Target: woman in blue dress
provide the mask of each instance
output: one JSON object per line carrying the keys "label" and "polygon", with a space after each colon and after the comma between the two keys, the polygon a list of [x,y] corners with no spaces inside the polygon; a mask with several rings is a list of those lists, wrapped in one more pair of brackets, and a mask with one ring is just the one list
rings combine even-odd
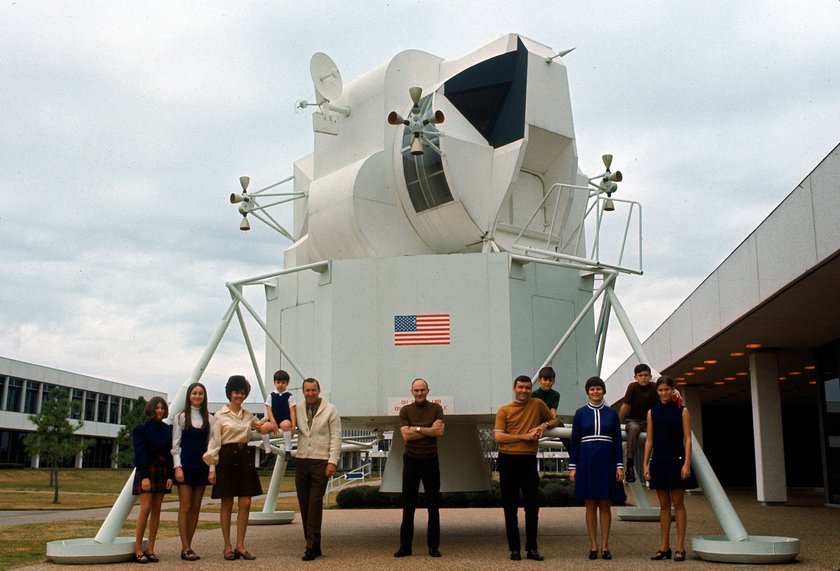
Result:
{"label": "woman in blue dress", "polygon": [[674,555],[674,561],[683,561],[687,558],[684,544],[686,532],[687,516],[684,501],[685,490],[699,487],[691,471],[691,439],[690,416],[688,409],[682,405],[680,400],[675,398],[675,383],[670,377],[662,376],[657,380],[656,385],[659,402],[648,413],[644,460],[644,476],[651,488],[656,490],[660,505],[660,526],[661,536],[660,547],[651,559],[655,560],[670,559],[672,554],[669,541],[671,521],[671,505],[676,512],[677,546]]}
{"label": "woman in blue dress", "polygon": [[[168,415],[168,405],[162,397],[151,397],[144,410],[148,420],[134,428],[133,437],[135,472],[132,494],[140,497],[140,510],[136,521],[134,559],[138,563],[159,562],[154,549],[160,518],[161,505],[165,494],[170,493],[173,481],[173,462],[171,454],[172,427],[163,421]],[[148,524],[148,539],[146,550],[141,545]]]}
{"label": "woman in blue dress", "polygon": [[202,458],[207,449],[210,426],[206,388],[200,382],[194,382],[187,388],[184,409],[174,419],[172,435],[172,453],[175,470],[175,481],[178,487],[179,503],[178,523],[180,539],[182,544],[181,559],[188,561],[196,561],[201,558],[191,549],[191,542],[196,529],[202,501],[208,481],[209,468]]}
{"label": "woman in blue dress", "polygon": [[571,480],[575,482],[575,495],[586,503],[586,523],[590,541],[589,559],[598,559],[597,525],[600,512],[601,540],[600,548],[602,558],[608,560],[612,558],[609,548],[609,537],[611,521],[611,502],[623,502],[626,498],[623,487],[624,471],[621,429],[617,413],[604,403],[606,389],[604,381],[598,377],[592,377],[584,384],[589,403],[577,410],[573,421],[569,467]]}

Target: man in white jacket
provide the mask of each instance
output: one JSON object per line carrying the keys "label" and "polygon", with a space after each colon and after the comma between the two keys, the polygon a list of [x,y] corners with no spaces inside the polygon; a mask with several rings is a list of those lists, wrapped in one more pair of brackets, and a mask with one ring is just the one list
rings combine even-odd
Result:
{"label": "man in white jacket", "polygon": [[321,530],[323,503],[328,478],[334,474],[340,457],[341,447],[341,426],[339,414],[335,406],[320,397],[320,383],[315,378],[306,378],[302,386],[304,400],[296,405],[298,436],[298,445],[295,462],[295,477],[296,489],[306,541],[306,547],[302,557],[303,561],[311,561],[321,555]]}

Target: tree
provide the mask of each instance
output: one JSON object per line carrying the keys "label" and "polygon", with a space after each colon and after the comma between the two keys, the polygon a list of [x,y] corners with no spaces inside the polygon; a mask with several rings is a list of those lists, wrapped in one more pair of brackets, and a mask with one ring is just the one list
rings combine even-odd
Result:
{"label": "tree", "polygon": [[35,431],[26,435],[24,439],[24,445],[30,454],[39,456],[42,464],[51,467],[51,482],[54,488],[54,496],[53,503],[58,503],[59,492],[58,471],[60,466],[66,459],[71,458],[92,444],[92,442],[84,439],[75,437],[74,433],[82,427],[83,422],[79,420],[74,427],[69,418],[72,414],[79,411],[80,404],[69,399],[68,391],[61,387],[54,387],[42,403],[41,410],[39,414],[29,416],[29,420],[36,426]]}
{"label": "tree", "polygon": [[117,467],[128,467],[133,466],[134,459],[133,450],[133,441],[132,437],[134,428],[146,420],[145,411],[146,401],[141,395],[125,413],[122,417],[123,426],[118,433],[116,438],[117,450],[113,458]]}

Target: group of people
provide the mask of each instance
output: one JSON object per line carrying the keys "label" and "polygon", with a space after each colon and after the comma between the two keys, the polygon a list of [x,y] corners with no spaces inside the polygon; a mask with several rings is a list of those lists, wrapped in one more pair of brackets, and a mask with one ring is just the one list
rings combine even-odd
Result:
{"label": "group of people", "polygon": [[[185,406],[170,426],[163,422],[169,412],[164,398],[152,397],[146,408],[147,421],[133,430],[136,469],[133,493],[141,498],[135,537],[135,562],[158,562],[154,548],[163,497],[177,484],[180,505],[178,521],[182,547],[181,558],[189,562],[201,558],[190,548],[206,486],[213,484],[212,498],[221,500],[220,518],[226,559],[256,559],[244,546],[252,496],[263,494],[249,441],[254,430],[264,436],[283,431],[286,458],[290,460],[291,434],[297,428],[298,442],[295,464],[295,482],[306,544],[302,559],[309,562],[322,555],[321,540],[322,505],[328,479],[335,473],[341,450],[341,422],[335,406],[320,397],[320,383],[311,377],[302,381],[303,402],[297,404],[288,389],[289,375],[282,370],[275,373],[275,391],[266,402],[266,418],[262,421],[242,406],[251,389],[243,375],[230,376],[225,388],[228,403],[210,417],[205,386],[194,382],[187,390]],[[612,559],[609,544],[612,503],[625,501],[623,481],[633,482],[639,431],[647,431],[644,450],[643,477],[656,492],[660,503],[660,547],[650,559],[685,560],[686,513],[683,492],[698,485],[691,472],[690,417],[670,377],[661,377],[652,385],[650,367],[638,364],[618,414],[605,403],[605,381],[595,376],[584,383],[588,403],[575,412],[569,448],[569,477],[575,483],[575,495],[585,503],[586,525],[590,542],[589,559]],[[546,366],[538,372],[539,387],[534,390],[529,376],[517,376],[513,383],[514,400],[497,410],[493,435],[498,446],[498,470],[510,559],[516,561],[523,559],[518,517],[520,491],[524,499],[526,559],[543,561],[537,542],[539,513],[537,449],[546,430],[558,426],[559,393],[553,389],[555,371]],[[399,410],[400,433],[406,446],[402,459],[403,512],[397,557],[412,556],[414,517],[422,482],[428,513],[427,544],[429,556],[440,557],[440,472],[437,441],[445,435],[444,408],[428,399],[430,387],[426,379],[416,378],[409,387],[414,400]],[[233,499],[238,498],[236,545],[230,539]],[[676,511],[677,543],[673,553],[670,546],[671,507]],[[627,423],[627,471],[623,460],[621,423]],[[148,542],[144,551],[142,542],[148,526]]]}
{"label": "group of people", "polygon": [[[135,533],[134,561],[138,563],[155,563],[159,561],[154,549],[163,498],[176,485],[179,496],[178,526],[182,545],[180,558],[186,561],[196,561],[201,558],[191,547],[206,486],[213,485],[211,497],[220,500],[220,520],[224,544],[223,555],[225,560],[256,559],[244,545],[252,497],[263,494],[254,459],[254,449],[248,445],[255,431],[264,437],[283,431],[286,459],[290,458],[292,429],[298,428],[298,445],[295,466],[295,481],[306,543],[302,560],[309,561],[321,556],[320,537],[322,502],[328,479],[335,471],[339,460],[341,444],[341,423],[335,406],[320,397],[320,383],[312,377],[303,381],[304,402],[295,403],[288,390],[289,374],[281,370],[274,374],[275,390],[266,402],[266,416],[262,421],[242,406],[252,387],[243,375],[232,375],[226,383],[225,392],[229,402],[213,415],[209,414],[206,387],[197,381],[188,387],[183,411],[176,415],[171,426],[163,421],[170,415],[166,401],[160,397],[151,398],[144,410],[148,419],[133,430],[133,441],[136,468],[132,494],[139,496],[140,508]],[[234,497],[238,506],[235,545],[231,540],[231,521]],[[144,550],[142,543],[147,530],[148,540]]]}

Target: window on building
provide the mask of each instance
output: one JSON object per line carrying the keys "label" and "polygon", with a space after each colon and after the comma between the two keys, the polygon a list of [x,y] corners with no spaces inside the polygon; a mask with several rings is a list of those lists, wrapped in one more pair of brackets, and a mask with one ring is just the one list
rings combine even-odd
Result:
{"label": "window on building", "polygon": [[78,409],[71,414],[71,418],[77,420],[81,418],[81,413],[83,406],[83,390],[79,389],[72,389],[72,400],[78,404]]}
{"label": "window on building", "polygon": [[23,383],[22,379],[10,377],[8,380],[8,389],[5,410],[16,412],[20,411]]}
{"label": "window on building", "polygon": [[31,380],[27,381],[24,396],[24,407],[23,412],[29,414],[37,414],[38,410],[38,396],[40,389],[40,383]]}
{"label": "window on building", "polygon": [[108,422],[112,424],[119,424],[120,398],[112,395],[109,407],[109,417]]}
{"label": "window on building", "polygon": [[49,392],[57,385],[55,385],[48,383],[41,383],[41,390],[42,396],[41,394],[42,401],[48,398]]}
{"label": "window on building", "polygon": [[85,396],[84,417],[84,421],[95,421],[96,417],[96,398],[97,394],[91,391],[87,391]]}
{"label": "window on building", "polygon": [[97,421],[102,422],[107,422],[108,404],[108,395],[104,394],[98,394],[97,417]]}
{"label": "window on building", "polygon": [[8,377],[0,375],[0,410],[5,410],[5,403],[2,399]]}
{"label": "window on building", "polygon": [[132,399],[126,398],[121,398],[121,412],[120,419],[124,418],[129,412],[131,408],[133,403]]}

